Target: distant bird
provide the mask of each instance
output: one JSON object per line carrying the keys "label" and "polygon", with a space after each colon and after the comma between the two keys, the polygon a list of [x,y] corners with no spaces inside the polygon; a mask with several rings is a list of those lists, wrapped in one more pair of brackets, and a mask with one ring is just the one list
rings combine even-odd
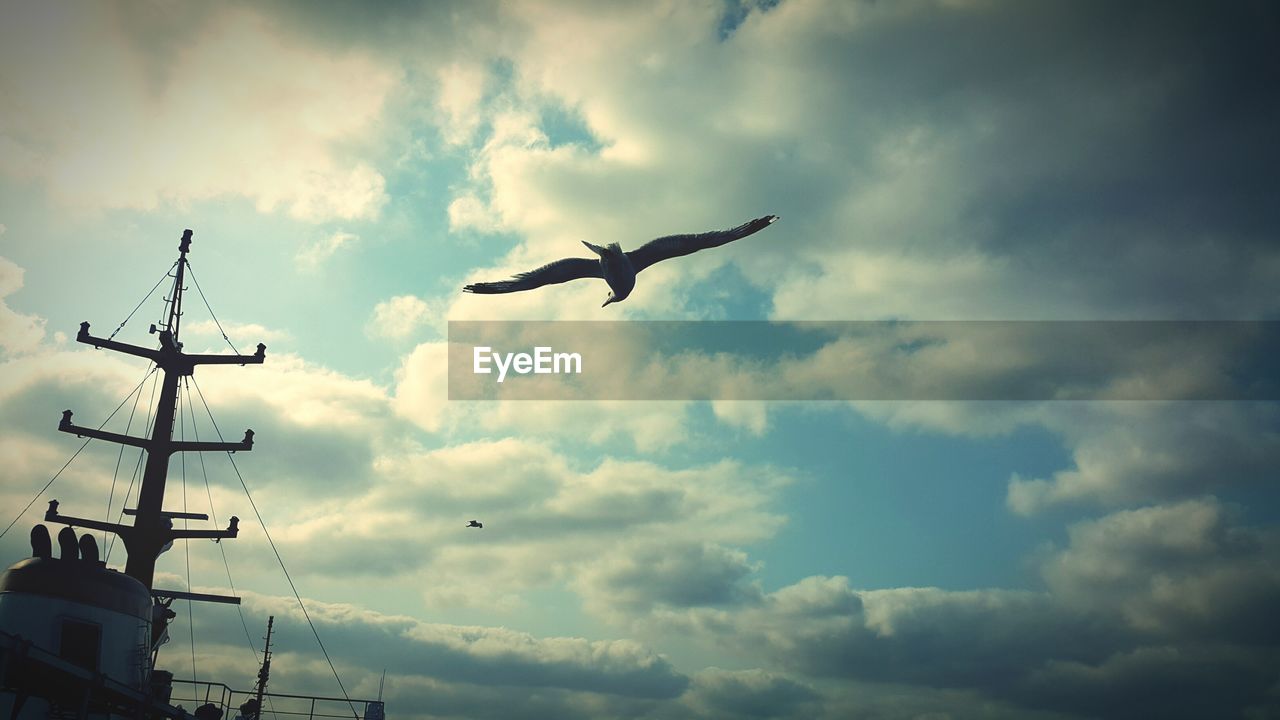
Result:
{"label": "distant bird", "polygon": [[465,527],[483,528],[483,524],[475,520],[470,520],[468,525]]}
{"label": "distant bird", "polygon": [[779,219],[777,215],[768,215],[748,222],[732,229],[696,234],[673,235],[657,238],[630,252],[624,252],[616,242],[603,247],[582,241],[584,245],[598,255],[598,260],[586,258],[567,258],[552,262],[529,272],[520,273],[510,280],[469,284],[464,287],[464,291],[479,294],[496,294],[522,291],[583,278],[603,278],[613,290],[601,307],[626,299],[634,288],[637,274],[657,262],[720,246],[758,232]]}

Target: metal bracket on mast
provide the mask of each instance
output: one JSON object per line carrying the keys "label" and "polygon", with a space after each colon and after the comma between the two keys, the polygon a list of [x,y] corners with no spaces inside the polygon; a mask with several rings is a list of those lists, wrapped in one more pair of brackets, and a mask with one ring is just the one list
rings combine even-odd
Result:
{"label": "metal bracket on mast", "polygon": [[202,593],[196,593],[174,590],[152,589],[151,594],[156,598],[184,599],[196,601],[212,602],[238,605],[241,604],[241,598],[237,596],[232,596]]}
{"label": "metal bracket on mast", "polygon": [[[146,449],[150,452],[156,452],[154,439],[141,438],[75,425],[71,420],[74,413],[70,410],[65,410],[58,429],[63,432],[72,433],[79,437],[88,437]],[[164,446],[157,451],[171,453],[183,451],[220,451],[235,452],[239,450],[252,451],[254,432],[250,429],[245,431],[244,439],[237,443],[215,442],[171,441],[160,443]]]}
{"label": "metal bracket on mast", "polygon": [[173,432],[181,377],[192,375],[197,365],[263,364],[266,345],[259,343],[254,355],[185,354],[179,338],[185,275],[192,239],[191,229],[182,234],[171,293],[168,298],[167,322],[161,323],[158,348],[147,348],[93,336],[88,322],[82,322],[76,338],[78,342],[148,359],[164,372],[150,437],[142,438],[78,426],[72,422],[72,411],[64,411],[58,430],[76,435],[145,449],[147,457],[132,526],[58,515],[56,501],[52,502],[46,517],[48,521],[113,532],[121,537],[128,553],[126,572],[151,588],[157,557],[173,539],[194,538],[220,539],[237,537],[239,520],[233,517],[227,530],[175,530],[171,519],[185,515],[167,512],[162,507],[170,457],[177,452],[221,451],[232,452],[252,450],[254,432],[247,429],[241,442],[212,442],[173,440]]}

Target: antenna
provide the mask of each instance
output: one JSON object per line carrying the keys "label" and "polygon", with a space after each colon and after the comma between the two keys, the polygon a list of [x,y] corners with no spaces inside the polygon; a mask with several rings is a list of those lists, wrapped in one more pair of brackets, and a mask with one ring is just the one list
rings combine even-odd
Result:
{"label": "antenna", "polygon": [[71,410],[64,411],[59,430],[77,435],[142,448],[148,452],[133,526],[59,515],[56,502],[51,502],[45,521],[112,532],[120,536],[128,553],[125,572],[152,590],[156,561],[164,546],[179,538],[235,538],[238,533],[238,518],[232,517],[226,530],[180,530],[173,527],[172,518],[180,515],[164,511],[163,504],[169,461],[174,452],[252,450],[254,432],[247,430],[242,441],[238,443],[173,441],[179,383],[182,377],[193,375],[196,366],[204,364],[261,364],[265,358],[265,345],[259,344],[255,355],[184,354],[179,336],[185,275],[193,232],[188,229],[182,235],[165,328],[159,331],[159,348],[146,348],[92,336],[89,322],[82,322],[76,340],[82,343],[148,359],[163,371],[163,380],[150,438],[140,438],[74,425]]}
{"label": "antenna", "polygon": [[269,617],[263,653],[262,665],[258,673],[258,680],[256,688],[256,707],[251,718],[247,718],[244,720],[258,720],[261,716],[262,703],[270,672],[270,657],[271,639],[274,616]]}

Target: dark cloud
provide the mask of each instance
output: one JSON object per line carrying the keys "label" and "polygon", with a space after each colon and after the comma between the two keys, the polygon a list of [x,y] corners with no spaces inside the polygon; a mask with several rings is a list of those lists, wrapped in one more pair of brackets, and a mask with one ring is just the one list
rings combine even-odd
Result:
{"label": "dark cloud", "polygon": [[1280,660],[1280,651],[1273,647],[1186,644],[1146,646],[1114,655],[1098,665],[1054,661],[1030,673],[1012,695],[1025,703],[1100,718],[1125,718],[1144,716],[1168,718],[1241,717],[1274,717],[1279,710],[1274,690],[1276,680],[1274,668]]}
{"label": "dark cloud", "polygon": [[762,602],[729,611],[698,609],[667,616],[673,628],[700,633],[740,652],[763,653],[782,666],[809,677],[963,690],[1030,709],[1109,717],[1132,717],[1135,713],[1174,717],[1239,716],[1250,710],[1277,713],[1273,669],[1280,654],[1280,635],[1273,609],[1280,600],[1280,554],[1274,529],[1261,530],[1236,523],[1218,502],[1208,499],[1122,512],[1072,527],[1068,547],[1048,553],[1043,562],[1048,592],[993,590],[953,591],[925,588],[856,591],[842,578],[811,578],[764,596]]}
{"label": "dark cloud", "polygon": [[1056,503],[1089,501],[1114,506],[1132,505],[1162,499],[1195,498],[1209,492],[1266,487],[1280,457],[1280,435],[1277,431],[1277,406],[1272,403],[1119,403],[1083,404],[1043,409],[1043,423],[1061,433],[1073,452],[1074,467],[1056,472],[1049,479],[1011,479],[1006,502],[1017,513],[1030,513]]}
{"label": "dark cloud", "polygon": [[1204,499],[1121,512],[1071,527],[1069,546],[1050,558],[1041,569],[1052,593],[1065,603],[1107,616],[1121,618],[1130,628],[1153,637],[1208,643],[1229,643],[1280,648],[1280,620],[1272,611],[1280,602],[1280,535],[1274,527],[1262,530],[1233,523],[1230,512],[1214,499]]}
{"label": "dark cloud", "polygon": [[[1269,129],[1280,123],[1280,100],[1270,89],[1280,65],[1276,7],[1266,2],[1198,3],[1004,3],[857,5],[819,29],[805,26],[806,44],[789,61],[818,69],[808,92],[799,92],[812,117],[802,132],[814,142],[833,136],[835,119],[855,142],[829,145],[830,154],[850,168],[839,182],[856,196],[899,172],[876,157],[875,149],[912,132],[929,163],[924,195],[902,199],[893,234],[827,234],[808,242],[886,244],[948,252],[968,244],[1009,261],[1004,282],[1016,282],[1017,274],[1036,278],[1043,291],[1075,295],[1074,302],[1129,317],[1253,317],[1275,312],[1274,297],[1263,290],[1275,277],[1274,236],[1280,217],[1272,198],[1280,191],[1280,148]],[[807,201],[819,215],[834,204],[820,194]]]}
{"label": "dark cloud", "polygon": [[644,614],[662,607],[732,606],[760,599],[760,589],[748,581],[756,568],[744,552],[713,544],[678,542],[659,544],[650,542],[619,556],[608,558],[588,571],[580,580],[590,588],[585,591],[592,605],[605,613]]}
{"label": "dark cloud", "polygon": [[[684,693],[689,681],[661,656],[634,641],[535,636],[506,628],[457,626],[427,623],[404,616],[387,616],[353,607],[309,601],[309,613],[335,662],[354,678],[364,678],[372,668],[393,668],[399,673],[444,681],[490,687],[548,688],[597,693],[643,699],[672,699]],[[250,628],[265,624],[267,614],[275,615],[278,649],[299,654],[298,668],[319,659],[319,649],[293,598],[270,598],[243,591]],[[201,613],[197,618],[199,637],[235,638],[244,635],[232,614]]]}
{"label": "dark cloud", "polygon": [[699,717],[716,718],[792,718],[814,717],[821,704],[821,695],[812,688],[783,676],[759,670],[743,671],[729,671],[716,668],[709,668],[696,674],[684,699],[686,703],[701,712]]}

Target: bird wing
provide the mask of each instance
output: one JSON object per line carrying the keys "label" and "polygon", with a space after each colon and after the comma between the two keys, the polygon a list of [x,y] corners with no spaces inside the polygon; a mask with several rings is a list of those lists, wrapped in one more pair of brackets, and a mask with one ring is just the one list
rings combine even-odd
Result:
{"label": "bird wing", "polygon": [[464,287],[465,292],[484,294],[508,293],[533,289],[546,285],[562,283],[580,278],[604,278],[599,260],[584,258],[566,258],[549,263],[529,272],[519,273],[509,280],[469,284]]}
{"label": "bird wing", "polygon": [[663,260],[686,255],[705,249],[717,247],[748,236],[770,225],[779,218],[775,215],[768,215],[748,222],[731,229],[695,234],[675,235],[657,238],[634,250],[626,253],[633,267],[634,271],[638,273],[647,267]]}

